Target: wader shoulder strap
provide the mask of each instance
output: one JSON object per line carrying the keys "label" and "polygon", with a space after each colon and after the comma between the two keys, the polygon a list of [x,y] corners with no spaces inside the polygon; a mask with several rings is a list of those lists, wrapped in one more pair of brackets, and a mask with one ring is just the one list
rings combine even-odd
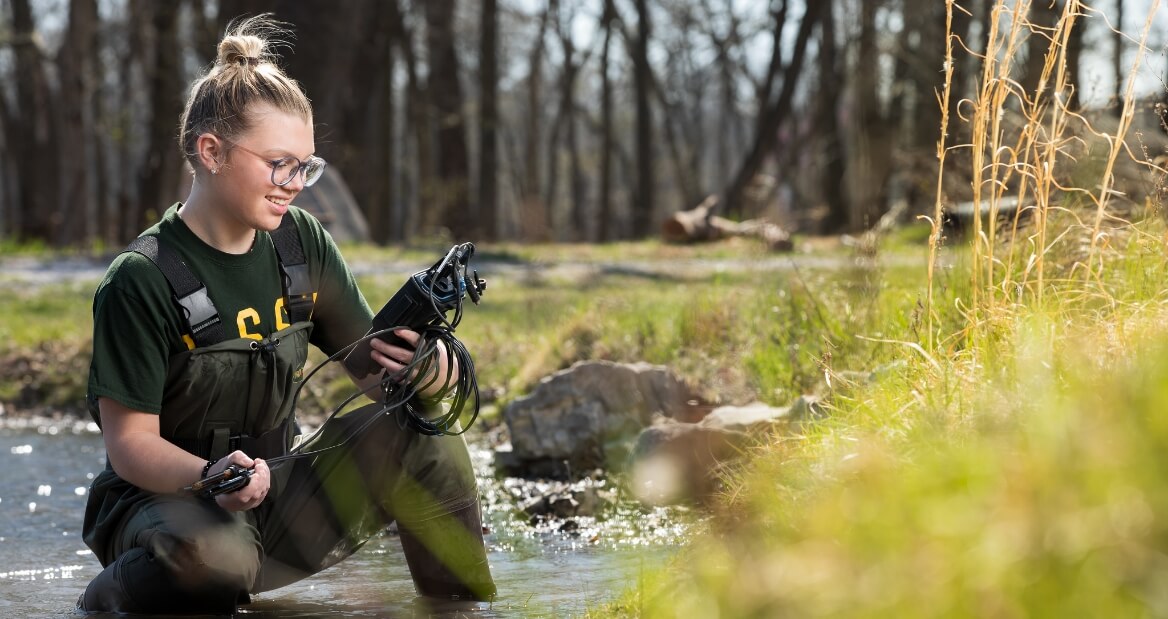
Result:
{"label": "wader shoulder strap", "polygon": [[309,320],[314,307],[313,292],[311,285],[309,268],[295,221],[290,214],[285,214],[279,227],[271,235],[277,254],[283,281],[283,290],[290,324]]}
{"label": "wader shoulder strap", "polygon": [[[206,347],[229,339],[224,326],[204,284],[197,278],[186,263],[155,236],[142,236],[131,242],[125,250],[139,253],[151,260],[165,276],[171,287],[177,304],[196,347]],[[279,228],[271,234],[283,280],[282,284],[290,324],[309,320],[313,309],[313,298],[308,266],[295,221],[291,216],[285,216]]]}
{"label": "wader shoulder strap", "polygon": [[196,346],[207,346],[226,340],[226,335],[218,313],[205,286],[192,272],[182,259],[154,236],[143,236],[136,239],[127,246],[126,251],[133,251],[150,259],[161,271],[171,286],[174,299]]}

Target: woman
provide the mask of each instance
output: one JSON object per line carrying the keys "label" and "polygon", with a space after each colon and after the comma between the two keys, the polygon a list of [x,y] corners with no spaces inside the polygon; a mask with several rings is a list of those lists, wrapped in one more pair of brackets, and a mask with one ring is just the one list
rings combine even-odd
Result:
{"label": "woman", "polygon": [[[348,556],[395,519],[418,594],[431,599],[486,600],[495,594],[485,555],[475,481],[464,441],[459,438],[422,436],[404,429],[374,404],[337,418],[310,446],[337,448],[269,466],[266,460],[288,453],[297,432],[292,408],[310,343],[331,355],[363,336],[373,315],[334,244],[316,219],[291,205],[299,191],[319,178],[326,163],[315,155],[311,105],[299,87],[275,65],[265,37],[280,31],[267,15],[234,24],[220,43],[214,67],[193,85],[182,119],[181,147],[195,174],[191,191],[114,261],[94,295],[94,354],[89,383],[90,410],[102,428],[109,463],[91,486],[83,537],[105,568],[89,585],[79,603],[85,612],[230,612],[250,594],[274,589],[314,573]],[[230,465],[254,470],[247,486],[208,500],[177,491]],[[374,340],[371,358],[388,373],[398,372],[413,359],[413,349]],[[443,349],[437,377],[413,404],[432,407],[442,385],[457,378],[457,367],[447,368]],[[419,334],[403,329],[396,334],[413,347]],[[363,390],[382,378],[376,376],[353,378]]]}

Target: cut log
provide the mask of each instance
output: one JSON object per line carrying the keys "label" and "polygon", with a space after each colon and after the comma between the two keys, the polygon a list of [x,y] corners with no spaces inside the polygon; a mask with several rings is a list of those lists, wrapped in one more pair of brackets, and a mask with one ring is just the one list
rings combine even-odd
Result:
{"label": "cut log", "polygon": [[662,237],[665,242],[674,243],[690,243],[707,242],[729,237],[752,237],[761,239],[770,251],[791,251],[793,247],[789,234],[778,225],[764,219],[756,219],[736,222],[714,214],[718,204],[718,197],[712,194],[691,210],[675,212],[662,223]]}
{"label": "cut log", "polygon": [[706,198],[694,209],[676,212],[665,220],[662,225],[662,235],[664,241],[672,243],[687,243],[716,240],[717,230],[711,227],[710,220],[719,200],[716,195],[711,195]]}

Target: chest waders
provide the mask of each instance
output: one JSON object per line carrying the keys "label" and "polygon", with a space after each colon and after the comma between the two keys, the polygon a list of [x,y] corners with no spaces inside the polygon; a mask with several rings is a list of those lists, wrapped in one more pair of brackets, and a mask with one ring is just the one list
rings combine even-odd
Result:
{"label": "chest waders", "polygon": [[[108,465],[91,486],[83,536],[105,568],[90,584],[78,604],[87,611],[230,613],[248,594],[277,588],[309,576],[349,556],[392,521],[398,521],[401,544],[417,590],[424,600],[490,600],[496,595],[485,553],[475,475],[461,436],[424,436],[404,430],[375,403],[347,413],[310,444],[341,443],[352,428],[365,428],[345,447],[314,458],[294,458],[272,466],[272,487],[263,504],[247,512],[227,512],[212,501],[146,492],[119,478]],[[284,298],[291,325],[261,340],[228,337],[203,285],[153,237],[130,247],[152,258],[170,282],[196,347],[170,358],[159,431],[165,439],[198,456],[214,460],[238,448],[252,457],[270,458],[286,453],[296,430],[294,423],[295,390],[302,379],[311,328],[312,296],[307,266],[292,217],[287,217],[272,235],[284,280]]]}

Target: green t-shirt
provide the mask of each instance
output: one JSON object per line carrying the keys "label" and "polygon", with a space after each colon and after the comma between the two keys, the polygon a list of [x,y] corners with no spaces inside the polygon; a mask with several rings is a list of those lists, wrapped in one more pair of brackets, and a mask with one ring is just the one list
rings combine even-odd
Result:
{"label": "green t-shirt", "polygon": [[[170,357],[194,346],[173,299],[172,289],[159,268],[142,254],[125,251],[114,260],[95,293],[93,308],[93,352],[88,387],[90,400],[105,396],[138,411],[160,414]],[[146,231],[174,250],[206,287],[228,333],[260,340],[288,325],[276,252],[269,233],[258,232],[252,250],[239,256],[222,252],[201,241],[177,215],[178,204],[168,209],[160,222]],[[373,314],[334,243],[319,221],[299,208],[291,207],[286,215],[295,219],[309,269],[314,298],[312,343],[329,356],[366,334]]]}

